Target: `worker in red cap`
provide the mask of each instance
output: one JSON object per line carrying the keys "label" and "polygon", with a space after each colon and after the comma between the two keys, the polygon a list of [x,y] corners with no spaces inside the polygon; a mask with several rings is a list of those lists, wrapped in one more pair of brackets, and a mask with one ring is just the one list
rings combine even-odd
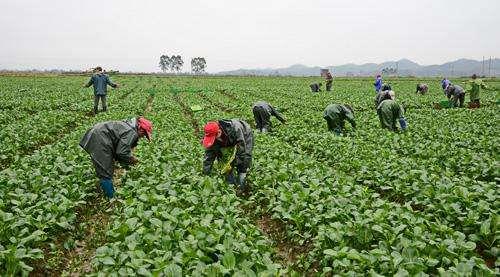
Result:
{"label": "worker in red cap", "polygon": [[229,147],[236,147],[236,154],[231,166],[236,169],[238,175],[235,180],[234,169],[231,169],[227,176],[228,183],[233,184],[237,184],[240,192],[244,192],[248,189],[245,182],[247,171],[251,165],[253,144],[253,135],[250,125],[245,121],[237,119],[223,120],[208,122],[203,129],[205,134],[202,143],[205,149],[205,154],[203,164],[203,170],[204,174],[210,174],[214,162],[216,158],[222,158],[222,148]]}
{"label": "worker in red cap", "polygon": [[125,165],[133,165],[138,163],[138,159],[132,155],[132,149],[137,146],[139,138],[145,137],[151,141],[152,129],[152,123],[143,117],[139,117],[128,120],[118,121],[111,121],[99,123],[95,125],[86,132],[79,144],[82,148],[90,154],[93,163],[96,171],[96,175],[100,178],[100,186],[108,198],[114,197],[114,189],[112,180],[114,169],[114,159]]}

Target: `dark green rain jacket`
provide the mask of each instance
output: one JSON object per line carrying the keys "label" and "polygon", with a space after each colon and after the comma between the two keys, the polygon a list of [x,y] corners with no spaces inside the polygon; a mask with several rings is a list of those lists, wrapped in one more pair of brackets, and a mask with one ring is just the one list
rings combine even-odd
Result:
{"label": "dark green rain jacket", "polygon": [[340,128],[340,132],[344,127],[344,121],[346,120],[350,123],[353,128],[356,128],[356,126],[353,113],[346,107],[342,105],[336,104],[331,104],[326,107],[323,114],[323,117],[327,122],[329,130],[332,131],[337,128]]}
{"label": "dark green rain jacket", "polygon": [[381,102],[377,108],[377,112],[382,128],[388,129],[392,131],[398,131],[396,124],[400,119],[404,118],[404,111],[403,107],[392,99],[388,99]]}
{"label": "dark green rain jacket", "polygon": [[85,151],[89,153],[96,169],[96,173],[98,177],[111,179],[113,177],[114,165],[113,167],[114,159],[124,164],[129,164],[132,156],[132,148],[136,147],[139,139],[136,120],[135,118],[130,120],[101,122],[95,125],[86,132],[79,144]]}

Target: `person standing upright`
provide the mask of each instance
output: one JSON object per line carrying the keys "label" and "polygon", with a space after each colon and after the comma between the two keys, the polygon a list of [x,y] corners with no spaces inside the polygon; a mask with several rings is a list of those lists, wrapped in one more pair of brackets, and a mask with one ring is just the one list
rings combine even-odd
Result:
{"label": "person standing upright", "polygon": [[383,83],[383,82],[382,78],[380,74],[379,73],[376,77],[375,82],[373,84],[375,88],[376,93],[379,93],[381,90]]}
{"label": "person standing upright", "polygon": [[473,78],[466,83],[466,92],[470,93],[469,94],[470,100],[469,108],[476,108],[480,107],[480,92],[481,88],[485,89],[489,89],[488,88],[481,79],[478,79],[476,74],[473,74],[471,78]]}
{"label": "person standing upright", "polygon": [[94,114],[98,114],[98,109],[99,101],[101,101],[102,109],[104,113],[107,109],[107,103],[106,99],[107,95],[107,84],[114,88],[118,88],[119,86],[118,84],[114,83],[109,79],[108,75],[105,74],[100,66],[99,66],[94,69],[94,73],[87,84],[83,87],[90,87],[92,84],[94,91]]}
{"label": "person standing upright", "polygon": [[446,97],[447,92],[446,94],[446,91],[447,87],[452,83],[445,77],[445,79],[444,77],[441,81],[441,86],[443,91]]}
{"label": "person standing upright", "polygon": [[333,82],[333,77],[329,70],[325,75],[326,91],[331,91],[332,86]]}

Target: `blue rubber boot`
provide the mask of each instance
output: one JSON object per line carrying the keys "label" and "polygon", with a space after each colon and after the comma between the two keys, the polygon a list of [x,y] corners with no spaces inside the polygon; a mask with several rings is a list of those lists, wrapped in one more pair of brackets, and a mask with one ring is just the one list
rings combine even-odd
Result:
{"label": "blue rubber boot", "polygon": [[114,191],[113,183],[111,179],[101,179],[100,182],[100,186],[102,189],[105,195],[109,198],[113,198],[115,190]]}
{"label": "blue rubber boot", "polygon": [[336,136],[340,136],[342,132],[342,129],[339,127],[338,127],[333,130]]}
{"label": "blue rubber boot", "polygon": [[405,119],[406,118],[400,118],[399,120],[400,126],[403,131],[407,129],[407,123]]}

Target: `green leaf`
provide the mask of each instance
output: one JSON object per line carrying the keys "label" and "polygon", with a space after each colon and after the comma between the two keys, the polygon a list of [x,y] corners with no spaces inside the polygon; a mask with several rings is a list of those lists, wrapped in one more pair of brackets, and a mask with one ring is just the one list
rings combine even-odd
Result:
{"label": "green leaf", "polygon": [[223,264],[225,268],[232,270],[235,268],[236,263],[236,259],[232,251],[230,251],[225,253],[222,259],[222,264]]}
{"label": "green leaf", "polygon": [[134,230],[137,225],[138,221],[138,218],[134,217],[132,218],[130,218],[126,220],[126,222],[127,226],[131,229],[129,230]]}
{"label": "green leaf", "polygon": [[162,225],[162,221],[156,218],[151,218],[150,221],[153,226],[157,227],[161,227]]}
{"label": "green leaf", "polygon": [[183,276],[181,267],[174,263],[173,263],[169,265],[163,271],[166,277],[181,277]]}
{"label": "green leaf", "polygon": [[489,235],[490,233],[490,222],[491,222],[489,218],[488,220],[484,221],[481,225],[480,229],[480,233],[485,236]]}
{"label": "green leaf", "polygon": [[335,256],[337,252],[335,250],[331,249],[327,249],[322,252],[326,255],[332,256]]}
{"label": "green leaf", "polygon": [[473,242],[469,241],[465,243],[464,246],[465,248],[469,250],[472,250],[476,249],[476,244]]}
{"label": "green leaf", "polygon": [[114,259],[111,257],[107,256],[103,258],[102,257],[101,261],[103,264],[108,265],[114,265],[115,263]]}

